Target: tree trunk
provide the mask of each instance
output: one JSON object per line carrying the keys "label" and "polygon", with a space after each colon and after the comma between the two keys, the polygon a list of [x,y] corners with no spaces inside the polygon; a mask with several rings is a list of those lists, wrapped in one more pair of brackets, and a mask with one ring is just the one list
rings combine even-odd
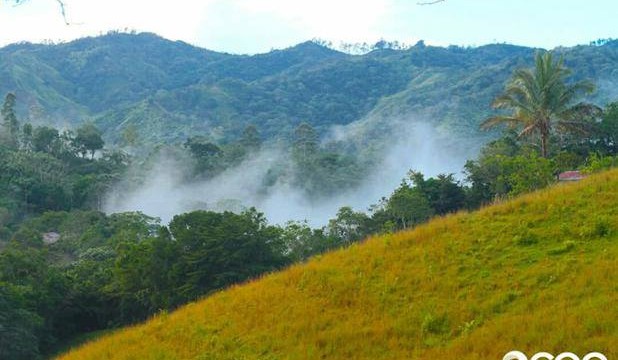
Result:
{"label": "tree trunk", "polygon": [[541,142],[541,154],[543,158],[547,158],[549,152],[548,145],[550,134],[550,127],[551,129],[550,119],[545,119],[545,120],[539,130],[540,130]]}
{"label": "tree trunk", "polygon": [[548,148],[547,150],[548,140],[547,142],[548,135],[544,134],[542,134],[541,137],[541,154],[543,158],[547,158],[548,156]]}

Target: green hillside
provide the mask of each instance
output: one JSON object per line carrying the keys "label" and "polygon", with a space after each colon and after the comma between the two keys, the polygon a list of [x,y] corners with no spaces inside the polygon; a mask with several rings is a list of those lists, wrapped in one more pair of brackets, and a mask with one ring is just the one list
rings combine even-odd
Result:
{"label": "green hillside", "polygon": [[[452,131],[459,139],[487,137],[478,133],[478,124],[488,113],[490,103],[514,69],[531,65],[535,49],[510,45],[498,44],[471,48],[426,46],[421,43],[407,50],[377,49],[365,55],[351,55],[332,50],[313,42],[306,42],[290,48],[252,56],[219,53],[164,39],[152,34],[111,34],[54,45],[15,44],[0,49],[0,93],[17,92],[22,116],[37,122],[69,125],[93,118],[104,131],[109,140],[116,141],[127,126],[133,125],[142,130],[143,140],[161,142],[184,140],[188,134],[201,134],[224,140],[236,138],[248,123],[253,123],[266,138],[288,136],[299,123],[306,121],[323,134],[332,126],[361,122],[364,131],[374,134],[392,123],[393,116],[416,117]],[[604,44],[555,49],[565,56],[566,64],[578,77],[587,78],[598,84],[599,90],[591,100],[602,106],[615,97],[618,80],[618,41],[611,41]]]}
{"label": "green hillside", "polygon": [[144,324],[121,330],[64,355],[59,359],[501,359],[506,352],[516,349],[532,354],[543,350],[555,354],[569,350],[581,356],[591,351],[603,352],[609,359],[617,358],[618,281],[618,170],[612,170],[573,184],[564,184],[470,213],[461,213],[432,221],[413,230],[374,238],[345,249],[314,258],[308,262],[222,292],[168,314],[161,314]]}

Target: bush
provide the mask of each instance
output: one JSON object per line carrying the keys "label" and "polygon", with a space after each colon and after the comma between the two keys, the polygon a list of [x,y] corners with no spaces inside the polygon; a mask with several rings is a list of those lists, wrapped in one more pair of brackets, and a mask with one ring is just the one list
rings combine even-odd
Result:
{"label": "bush", "polygon": [[520,246],[529,246],[534,245],[538,243],[538,237],[534,234],[530,233],[526,233],[521,235],[516,235],[514,238],[515,243]]}
{"label": "bush", "polygon": [[437,335],[444,334],[449,331],[449,322],[448,318],[446,314],[441,314],[440,316],[436,316],[430,313],[426,314],[423,320],[421,329],[423,333],[427,333]]}

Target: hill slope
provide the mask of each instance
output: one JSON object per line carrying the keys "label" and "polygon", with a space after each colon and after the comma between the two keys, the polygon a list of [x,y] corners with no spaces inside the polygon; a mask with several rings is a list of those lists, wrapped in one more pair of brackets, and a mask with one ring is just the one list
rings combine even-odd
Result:
{"label": "hill slope", "polygon": [[576,184],[562,185],[468,214],[459,214],[436,220],[411,231],[369,239],[365,243],[322,256],[259,280],[227,290],[168,314],[162,314],[144,324],[122,330],[61,357],[68,359],[500,359],[508,350],[519,349],[530,355],[539,351],[559,352],[568,351],[581,355],[593,350],[603,352],[610,359],[618,358],[618,307],[618,200],[618,169],[595,176]]}
{"label": "hill slope", "polygon": [[[132,125],[141,130],[140,135],[145,142],[184,141],[188,135],[202,134],[225,139],[236,138],[247,123],[254,123],[265,138],[288,136],[299,123],[307,121],[323,134],[334,125],[347,125],[363,119],[368,131],[382,134],[393,118],[416,116],[452,131],[460,139],[479,138],[478,124],[488,114],[490,101],[499,92],[515,68],[531,65],[535,49],[501,44],[482,46],[476,48],[417,46],[404,50],[379,49],[361,56],[345,54],[311,42],[303,43],[290,48],[252,56],[219,53],[164,39],[152,34],[113,34],[54,45],[15,44],[0,49],[0,94],[16,91],[22,117],[41,122],[73,125],[93,118],[105,132],[109,141],[117,141],[126,127]],[[576,76],[589,78],[599,85],[599,91],[590,99],[602,106],[617,97],[618,73],[618,40],[598,46],[582,46],[558,49]]]}

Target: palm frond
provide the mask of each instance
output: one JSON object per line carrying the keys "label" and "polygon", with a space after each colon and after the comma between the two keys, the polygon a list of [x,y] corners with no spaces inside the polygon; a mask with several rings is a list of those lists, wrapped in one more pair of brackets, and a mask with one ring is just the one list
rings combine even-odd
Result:
{"label": "palm frond", "polygon": [[529,124],[523,128],[518,134],[517,137],[520,138],[528,136],[535,132],[537,129],[537,128],[536,124]]}
{"label": "palm frond", "polygon": [[510,114],[490,117],[481,124],[481,129],[488,129],[503,123],[511,128],[520,127],[518,137],[525,137],[538,133],[540,136],[542,156],[547,156],[547,144],[553,129],[566,132],[589,132],[591,122],[582,121],[582,119],[589,119],[598,116],[598,109],[586,104],[570,105],[578,96],[591,92],[594,88],[591,83],[584,81],[569,84],[565,81],[571,73],[564,65],[563,55],[555,60],[552,51],[538,51],[535,57],[535,67],[531,69],[519,69],[514,71],[512,77],[506,85],[503,93],[495,98],[492,104],[494,108],[511,110]]}
{"label": "palm frond", "polygon": [[565,104],[569,104],[577,97],[584,94],[589,94],[595,91],[595,86],[592,82],[588,81],[581,81],[574,84],[567,86],[563,91],[560,97],[559,102]]}
{"label": "palm frond", "polygon": [[523,119],[517,117],[511,116],[497,115],[499,116],[494,116],[487,119],[482,122],[480,128],[486,130],[501,124],[504,124],[510,127],[514,127],[519,125],[523,123]]}

